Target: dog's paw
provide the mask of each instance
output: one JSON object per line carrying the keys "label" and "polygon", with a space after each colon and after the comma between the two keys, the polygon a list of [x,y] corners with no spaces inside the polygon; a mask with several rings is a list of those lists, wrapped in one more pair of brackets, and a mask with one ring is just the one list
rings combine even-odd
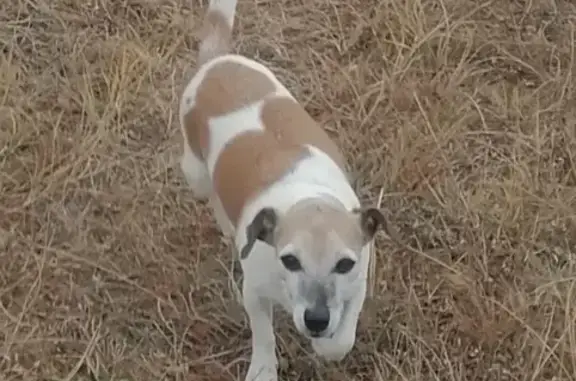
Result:
{"label": "dog's paw", "polygon": [[316,354],[329,361],[341,361],[350,352],[354,345],[355,337],[353,336],[336,335],[331,338],[320,338],[312,339],[311,344]]}
{"label": "dog's paw", "polygon": [[245,381],[277,381],[277,371],[276,358],[268,356],[262,357],[253,356],[246,376]]}

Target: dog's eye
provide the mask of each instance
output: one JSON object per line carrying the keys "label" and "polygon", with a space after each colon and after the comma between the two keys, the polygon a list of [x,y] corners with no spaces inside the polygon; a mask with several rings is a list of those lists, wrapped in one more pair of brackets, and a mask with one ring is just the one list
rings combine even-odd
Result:
{"label": "dog's eye", "polygon": [[300,261],[295,256],[291,254],[286,254],[288,255],[284,255],[280,258],[285,268],[293,272],[302,270],[302,267]]}
{"label": "dog's eye", "polygon": [[356,262],[353,260],[349,258],[343,258],[338,261],[335,266],[333,271],[339,274],[345,274],[351,271],[354,266]]}

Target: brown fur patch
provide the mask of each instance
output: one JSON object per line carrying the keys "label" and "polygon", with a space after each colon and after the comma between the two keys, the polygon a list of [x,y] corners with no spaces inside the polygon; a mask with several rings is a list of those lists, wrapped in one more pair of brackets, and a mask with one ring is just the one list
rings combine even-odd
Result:
{"label": "brown fur patch", "polygon": [[280,140],[272,133],[266,132],[247,132],[235,138],[221,154],[217,161],[213,179],[215,189],[230,220],[235,226],[247,201],[288,173],[298,161],[310,154],[305,147]]}
{"label": "brown fur patch", "polygon": [[321,150],[331,157],[343,171],[346,171],[346,162],[338,147],[317,122],[313,120],[300,104],[294,100],[286,97],[280,97],[271,99],[265,103],[261,114],[263,122],[267,129],[271,130],[279,139],[287,141],[293,144],[309,144],[314,146]]}
{"label": "brown fur patch", "polygon": [[185,101],[190,102],[195,101],[195,105],[186,115],[184,119],[186,136],[189,145],[193,152],[200,158],[206,157],[210,139],[209,135],[208,122],[210,118],[221,116],[229,113],[251,104],[263,98],[276,90],[275,84],[264,74],[247,66],[231,61],[224,61],[213,66],[205,75],[198,89],[195,99]]}

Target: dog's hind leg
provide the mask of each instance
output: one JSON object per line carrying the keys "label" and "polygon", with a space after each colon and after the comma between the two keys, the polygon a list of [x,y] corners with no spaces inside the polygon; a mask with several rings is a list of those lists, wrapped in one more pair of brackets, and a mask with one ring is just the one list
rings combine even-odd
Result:
{"label": "dog's hind leg", "polygon": [[228,217],[223,206],[221,201],[217,194],[213,193],[210,197],[209,202],[213,212],[214,217],[222,233],[226,237],[232,237],[234,232],[234,228],[232,223]]}
{"label": "dog's hind leg", "polygon": [[260,297],[253,288],[248,286],[245,278],[243,284],[243,301],[244,307],[248,315],[252,338],[252,353],[249,367],[245,381],[277,381],[277,358],[275,352],[275,345],[276,347],[272,317],[272,302],[265,298]]}
{"label": "dog's hind leg", "polygon": [[212,186],[207,167],[204,161],[196,156],[196,155],[191,149],[186,142],[184,145],[183,153],[180,162],[181,169],[188,185],[191,189],[197,199],[205,199],[209,197],[212,192]]}

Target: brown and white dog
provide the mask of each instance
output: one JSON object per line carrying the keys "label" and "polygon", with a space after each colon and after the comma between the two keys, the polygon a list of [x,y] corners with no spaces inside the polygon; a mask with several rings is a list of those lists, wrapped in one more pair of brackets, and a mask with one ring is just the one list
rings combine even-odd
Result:
{"label": "brown and white dog", "polygon": [[223,234],[233,237],[240,256],[243,273],[243,303],[249,319],[252,336],[252,353],[247,381],[277,381],[277,364],[272,306],[279,303],[291,314],[297,330],[310,339],[315,352],[327,359],[341,360],[354,346],[358,318],[365,299],[371,241],[379,226],[385,227],[384,216],[375,208],[360,210],[361,204],[350,183],[344,158],[337,146],[270,71],[264,66],[246,57],[228,53],[237,0],[211,0],[205,17],[199,51],[197,72],[185,89],[180,102],[180,120],[184,141],[181,167],[187,182],[198,199],[208,199]]}

